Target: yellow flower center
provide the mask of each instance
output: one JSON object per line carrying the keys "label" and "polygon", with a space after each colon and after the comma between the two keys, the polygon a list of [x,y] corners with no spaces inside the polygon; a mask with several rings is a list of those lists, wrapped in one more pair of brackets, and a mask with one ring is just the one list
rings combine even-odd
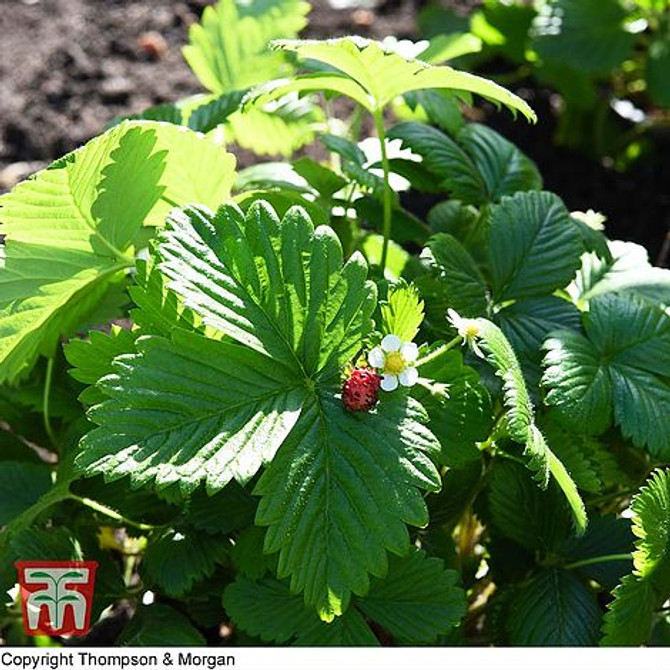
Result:
{"label": "yellow flower center", "polygon": [[400,352],[392,352],[387,355],[385,363],[385,372],[392,374],[398,374],[404,370],[406,366],[406,364]]}
{"label": "yellow flower center", "polygon": [[469,321],[471,322],[466,323],[464,327],[464,332],[463,334],[466,339],[473,339],[478,337],[480,330],[479,325],[475,322]]}

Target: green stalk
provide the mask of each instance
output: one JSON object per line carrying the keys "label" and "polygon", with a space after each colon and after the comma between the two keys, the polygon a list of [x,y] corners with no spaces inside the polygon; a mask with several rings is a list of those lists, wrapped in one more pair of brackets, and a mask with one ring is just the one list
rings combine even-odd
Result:
{"label": "green stalk", "polygon": [[415,367],[419,367],[437,358],[447,351],[457,345],[460,345],[462,341],[462,337],[459,335],[448,342],[442,345],[419,360],[415,362]]}
{"label": "green stalk", "polygon": [[54,358],[48,358],[43,395],[43,415],[44,427],[48,437],[53,446],[57,446],[57,442],[51,421],[50,414],[50,397],[53,378]]}
{"label": "green stalk", "polygon": [[623,553],[621,554],[613,554],[598,556],[570,563],[564,566],[564,569],[568,570],[606,562],[623,561],[628,561],[632,559],[632,553]]}
{"label": "green stalk", "polygon": [[143,531],[149,531],[159,527],[153,525],[141,523],[131,520],[109,507],[92,499],[83,497],[70,493],[67,497],[72,500],[76,501],[85,506],[125,525],[133,527]]}
{"label": "green stalk", "polygon": [[392,196],[389,180],[390,169],[386,146],[386,135],[384,125],[383,110],[378,108],[374,111],[373,116],[380,144],[381,158],[383,173],[384,184],[383,199],[383,243],[381,259],[381,276],[384,277],[391,231],[392,209],[392,204],[391,200]]}

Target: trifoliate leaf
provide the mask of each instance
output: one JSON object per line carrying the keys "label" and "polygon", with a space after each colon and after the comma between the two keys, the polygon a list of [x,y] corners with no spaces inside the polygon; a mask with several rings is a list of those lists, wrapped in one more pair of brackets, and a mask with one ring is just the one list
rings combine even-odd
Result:
{"label": "trifoliate leaf", "polygon": [[604,634],[603,646],[641,645],[649,640],[656,612],[670,595],[670,471],[660,469],[655,471],[633,500],[631,507],[633,514],[633,533],[637,536],[636,547],[633,557],[634,565],[633,573],[625,577],[614,592],[614,598],[605,617],[603,630]]}
{"label": "trifoliate leaf", "polygon": [[231,549],[230,540],[221,536],[210,536],[197,532],[185,534],[178,532],[168,531],[156,540],[150,542],[145,552],[141,568],[143,577],[146,583],[171,597],[183,597],[191,588],[195,581],[211,576],[217,564],[224,562]]}
{"label": "trifoliate leaf", "polygon": [[545,402],[556,407],[567,423],[596,434],[604,431],[614,421],[635,445],[647,448],[654,455],[667,455],[670,441],[670,427],[664,418],[670,410],[670,358],[666,355],[670,344],[670,318],[662,309],[633,296],[611,294],[597,297],[590,301],[590,312],[583,317],[585,335],[572,332],[557,332],[547,340],[543,383],[548,390]]}
{"label": "trifoliate leaf", "polygon": [[0,218],[5,244],[0,253],[0,312],[4,325],[0,341],[0,381],[14,383],[29,371],[39,354],[51,356],[60,336],[70,335],[84,324],[112,285],[120,281],[133,260],[128,248],[134,243],[142,225],[161,225],[171,206],[195,201],[214,206],[229,191],[233,177],[235,159],[210,140],[168,124],[137,121],[120,124],[16,187],[0,199]]}
{"label": "trifoliate leaf", "polygon": [[386,549],[401,555],[409,549],[407,523],[421,527],[429,521],[421,490],[438,490],[441,480],[430,458],[439,452],[439,442],[423,424],[427,415],[416,401],[400,393],[387,395],[370,414],[346,411],[339,396],[342,369],[356,357],[372,327],[370,317],[376,306],[375,286],[366,281],[367,266],[357,254],[342,266],[342,249],[330,227],[315,229],[303,210],[294,208],[280,221],[266,203],[252,206],[246,216],[235,206],[223,206],[216,215],[201,208],[189,208],[172,215],[158,249],[162,271],[187,308],[197,313],[210,330],[194,333],[175,327],[168,339],[166,322],[158,322],[161,335],[145,335],[137,340],[135,354],[116,358],[113,373],[97,384],[111,398],[91,411],[92,420],[101,424],[83,439],[77,463],[88,474],[99,472],[112,480],[128,474],[137,486],[153,483],[162,491],[177,486],[187,495],[204,480],[212,493],[234,478],[243,483],[274,456],[254,491],[262,497],[255,523],[268,527],[265,550],[279,553],[279,577],[291,576],[293,591],[304,591],[304,598],[326,621],[343,612],[353,593],[366,593],[370,574],[383,576],[387,568]]}
{"label": "trifoliate leaf", "polygon": [[405,58],[396,52],[387,49],[380,43],[357,37],[323,40],[279,40],[273,43],[273,48],[296,53],[300,59],[310,59],[323,63],[337,71],[297,76],[293,81],[277,81],[261,88],[257,95],[257,101],[276,99],[291,91],[329,90],[350,97],[370,111],[380,110],[397,96],[416,90],[429,89],[447,89],[472,92],[506,106],[513,111],[520,111],[528,120],[536,121],[535,115],[527,103],[505,89],[489,80],[456,70],[448,66],[431,66],[418,60]]}
{"label": "trifoliate leaf", "polygon": [[559,569],[542,570],[537,576],[523,586],[515,596],[509,606],[509,619],[507,624],[510,643],[516,646],[594,646],[598,642],[601,611],[593,595],[584,584],[568,571]]}
{"label": "trifoliate leaf", "polygon": [[219,0],[215,6],[204,8],[201,24],[193,24],[189,31],[189,44],[183,50],[185,59],[203,85],[212,92],[219,95],[242,89],[275,78],[287,70],[282,55],[269,51],[268,44],[273,39],[295,37],[306,24],[305,16],[310,8],[308,3],[297,0],[253,0],[249,2],[237,2],[233,0]]}
{"label": "trifoliate leaf", "polygon": [[389,292],[388,299],[380,305],[382,317],[382,329],[384,334],[395,334],[404,342],[411,342],[417,335],[424,316],[423,309],[423,302],[420,298],[416,288],[403,282],[392,286]]}
{"label": "trifoliate leaf", "polygon": [[492,207],[489,241],[489,264],[494,298],[497,302],[548,294],[559,288],[565,287],[572,279],[579,266],[580,255],[583,249],[579,235],[570,222],[569,214],[559,197],[551,193],[530,191],[503,198],[500,203]]}

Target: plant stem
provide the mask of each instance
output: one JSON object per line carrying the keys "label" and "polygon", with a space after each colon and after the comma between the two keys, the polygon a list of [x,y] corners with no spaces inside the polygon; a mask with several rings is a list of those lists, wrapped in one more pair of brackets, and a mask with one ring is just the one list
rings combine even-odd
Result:
{"label": "plant stem", "polygon": [[620,554],[612,554],[594,557],[578,561],[564,565],[564,569],[569,570],[587,566],[606,562],[623,561],[628,561],[632,559],[632,553],[622,553]]}
{"label": "plant stem", "polygon": [[437,348],[419,360],[415,363],[415,367],[418,367],[432,361],[440,356],[444,353],[462,342],[462,338],[460,335],[453,338],[453,339]]}
{"label": "plant stem", "polygon": [[384,277],[391,231],[392,212],[391,191],[389,180],[390,170],[386,144],[386,137],[384,125],[383,110],[378,108],[373,113],[374,120],[380,144],[381,160],[383,172],[384,185],[383,198],[383,243],[381,259],[381,276]]}
{"label": "plant stem", "polygon": [[48,359],[47,364],[46,372],[43,395],[43,415],[44,427],[48,437],[53,446],[56,447],[57,443],[56,437],[51,423],[50,412],[50,397],[53,375],[54,363],[55,359],[53,357]]}
{"label": "plant stem", "polygon": [[123,523],[123,524],[134,527],[140,530],[149,531],[158,527],[156,526],[134,521],[127,518],[111,508],[103,504],[89,498],[82,497],[72,493],[70,493],[67,498],[74,500],[87,507],[93,510],[101,513],[110,518]]}

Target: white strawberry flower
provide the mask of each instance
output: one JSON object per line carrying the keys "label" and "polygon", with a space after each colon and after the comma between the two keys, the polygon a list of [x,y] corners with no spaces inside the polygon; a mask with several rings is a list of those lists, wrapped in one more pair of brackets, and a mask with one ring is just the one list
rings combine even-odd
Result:
{"label": "white strawberry flower", "polygon": [[401,338],[394,334],[389,334],[382,339],[381,346],[373,348],[368,355],[367,359],[370,366],[377,369],[381,375],[381,388],[385,391],[389,392],[397,389],[399,385],[410,387],[417,383],[419,376],[418,370],[414,365],[418,357],[418,346],[412,342],[402,342]]}
{"label": "white strawberry flower", "polygon": [[466,345],[468,345],[477,356],[484,358],[484,355],[477,344],[477,340],[480,334],[480,326],[477,319],[470,319],[461,317],[456,311],[451,308],[447,310],[447,319],[456,330]]}

